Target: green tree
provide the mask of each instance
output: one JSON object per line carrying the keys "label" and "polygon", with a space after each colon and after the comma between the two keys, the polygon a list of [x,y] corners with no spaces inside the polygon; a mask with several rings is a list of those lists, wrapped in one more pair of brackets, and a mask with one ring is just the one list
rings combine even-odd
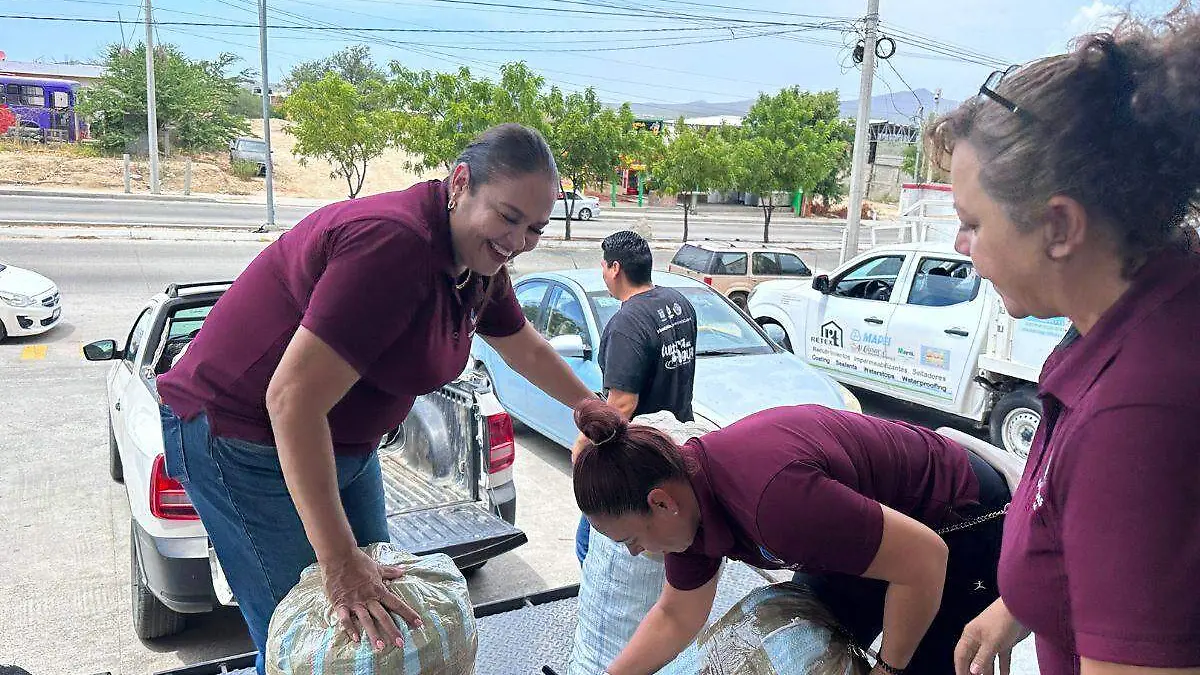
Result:
{"label": "green tree", "polygon": [[375,64],[370,55],[370,47],[361,43],[347,47],[326,58],[296,64],[284,82],[285,88],[294,91],[304,84],[322,80],[328,73],[333,73],[364,92],[368,82],[375,81],[382,82],[387,80],[387,72]]}
{"label": "green tree", "polygon": [[839,161],[845,151],[845,123],[838,118],[838,105],[836,92],[813,93],[803,92],[796,86],[782,90],[774,96],[762,94],[749,111],[742,124],[743,139],[739,142],[733,154],[737,164],[734,174],[738,186],[759,196],[764,215],[763,241],[769,241],[769,226],[775,208],[784,204],[778,200],[776,193],[793,191],[799,188],[810,194],[837,169]]}
{"label": "green tree", "polygon": [[394,124],[391,113],[378,109],[378,91],[361,92],[354,85],[333,73],[328,73],[321,81],[304,83],[284,101],[283,108],[291,123],[284,131],[298,139],[292,153],[301,157],[301,163],[314,157],[326,160],[334,167],[331,178],[342,177],[347,183],[350,199],[355,198],[361,189],[366,176],[368,163],[382,154],[388,145]]}
{"label": "green tree", "polygon": [[[599,185],[611,179],[623,156],[636,150],[637,140],[634,136],[632,111],[627,103],[617,110],[605,107],[598,99],[594,90],[590,88],[581,93],[564,94],[555,86],[543,100],[542,107],[548,128],[547,141],[557,154],[557,162],[560,174],[568,178],[576,190],[582,191],[585,185]],[[566,202],[565,239],[570,239],[574,202]]]}
{"label": "green tree", "polygon": [[502,68],[498,84],[485,78],[475,78],[467,67],[462,67],[452,73],[411,70],[393,61],[392,68],[394,76],[387,88],[387,100],[390,109],[401,111],[396,117],[394,136],[395,143],[417,159],[408,163],[408,168],[421,172],[436,168],[449,170],[457,157],[475,136],[495,124],[510,122],[522,123],[545,132],[547,128],[541,93],[544,80],[521,62],[505,64]]}
{"label": "green tree", "polygon": [[731,182],[731,146],[724,134],[716,130],[701,133],[685,125],[682,117],[676,122],[674,139],[665,146],[663,155],[657,164],[652,166],[656,189],[664,195],[676,195],[688,193],[682,204],[684,213],[683,241],[687,242],[689,234],[689,215],[696,210],[696,191],[704,192],[729,186]]}
{"label": "green tree", "polygon": [[[217,149],[238,135],[249,132],[245,118],[232,112],[242,81],[250,76],[249,70],[233,74],[228,72],[239,59],[233,54],[225,53],[210,61],[188,59],[175,45],[165,44],[155,48],[156,109],[160,139],[168,127],[173,128],[179,143],[185,149],[204,150]],[[81,95],[80,112],[91,120],[90,131],[105,151],[122,152],[146,136],[146,94],[145,45],[140,44],[132,51],[115,44],[107,50],[104,62],[106,72],[103,78]]]}

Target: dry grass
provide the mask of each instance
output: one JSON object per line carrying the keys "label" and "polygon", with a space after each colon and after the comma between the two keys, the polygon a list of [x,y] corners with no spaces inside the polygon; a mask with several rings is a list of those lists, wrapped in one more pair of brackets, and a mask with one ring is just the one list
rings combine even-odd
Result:
{"label": "dry grass", "polygon": [[[13,185],[107,191],[123,191],[123,160],[119,157],[101,157],[96,147],[86,144],[65,144],[45,145],[0,139],[0,185]],[[165,158],[160,161],[160,177],[163,192],[183,193],[188,159],[192,162],[191,192],[196,193],[239,195],[265,195],[265,180],[252,174],[244,175],[231,166],[226,152],[212,152]],[[285,120],[271,119],[275,190],[277,196],[334,200],[348,197],[345,179],[329,177],[334,167],[323,161],[310,159],[304,167],[292,153],[296,139],[284,132]],[[368,165],[367,177],[360,196],[402,189],[424,178],[404,168],[407,156],[398,150],[391,149]],[[149,192],[148,161],[141,159],[131,162],[132,192]],[[251,120],[252,134],[261,137],[262,120]]]}

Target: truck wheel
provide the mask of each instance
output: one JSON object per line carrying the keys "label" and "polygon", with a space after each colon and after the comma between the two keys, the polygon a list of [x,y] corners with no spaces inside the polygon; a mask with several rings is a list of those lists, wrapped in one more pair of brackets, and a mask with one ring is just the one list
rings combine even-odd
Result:
{"label": "truck wheel", "polygon": [[1005,394],[997,403],[991,412],[989,422],[991,443],[1024,460],[1028,458],[1032,441],[1042,418],[1042,405],[1033,388],[1026,386]]}
{"label": "truck wheel", "polygon": [[111,417],[108,422],[108,434],[109,448],[110,474],[113,480],[118,483],[123,483],[123,467],[112,424]]}
{"label": "truck wheel", "polygon": [[730,293],[729,297],[731,301],[741,309],[746,310],[748,305],[748,295],[744,292],[738,291],[736,292]]}
{"label": "truck wheel", "polygon": [[130,537],[131,559],[131,583],[132,615],[135,633],[140,639],[149,640],[173,635],[183,631],[185,624],[185,617],[163,605],[145,584],[143,578],[134,523],[131,521]]}

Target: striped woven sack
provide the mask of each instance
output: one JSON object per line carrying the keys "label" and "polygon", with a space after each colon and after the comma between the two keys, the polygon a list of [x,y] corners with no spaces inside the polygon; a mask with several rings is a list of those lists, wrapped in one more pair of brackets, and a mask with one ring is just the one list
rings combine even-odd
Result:
{"label": "striped woven sack", "polygon": [[447,555],[439,554],[417,557],[399,550],[389,543],[379,543],[363,548],[365,552],[381,564],[407,567],[409,571],[400,579],[384,581],[386,585],[419,615],[424,625],[418,629],[410,629],[402,619],[394,615],[405,642],[405,647],[375,654],[364,631],[360,643],[352,642],[341,628],[325,593],[319,568],[315,564],[304,570],[299,581],[276,608],[269,626],[265,667],[267,675],[473,675],[478,642],[476,625],[465,578]]}

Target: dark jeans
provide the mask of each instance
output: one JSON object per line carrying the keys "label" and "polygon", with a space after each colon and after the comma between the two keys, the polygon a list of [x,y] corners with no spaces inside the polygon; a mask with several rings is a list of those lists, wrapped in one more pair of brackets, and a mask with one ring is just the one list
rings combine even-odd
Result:
{"label": "dark jeans", "polygon": [[[954,673],[953,652],[965,626],[999,597],[996,579],[1003,525],[1002,517],[968,529],[943,535],[949,547],[948,568],[941,607],[906,670],[917,675],[950,675]],[[882,630],[883,606],[888,583],[877,580],[841,575],[816,575],[797,573],[793,580],[809,586],[862,647],[869,647]],[[980,484],[980,506],[960,514],[967,519],[998,510],[1010,501],[1010,494],[1004,480],[995,470],[969,452],[975,474]]]}
{"label": "dark jeans", "polygon": [[[317,560],[285,483],[276,448],[211,435],[205,414],[184,422],[166,406],[160,406],[167,474],[181,483],[195,507],[240,608],[259,654],[257,668],[262,675],[269,623],[276,606],[298,581],[301,572]],[[342,504],[359,546],[389,540],[380,463],[375,453],[366,456],[336,457],[337,477]]]}
{"label": "dark jeans", "polygon": [[582,567],[588,551],[590,540],[590,523],[586,516],[581,515],[581,519],[577,528],[576,539],[576,555]]}

